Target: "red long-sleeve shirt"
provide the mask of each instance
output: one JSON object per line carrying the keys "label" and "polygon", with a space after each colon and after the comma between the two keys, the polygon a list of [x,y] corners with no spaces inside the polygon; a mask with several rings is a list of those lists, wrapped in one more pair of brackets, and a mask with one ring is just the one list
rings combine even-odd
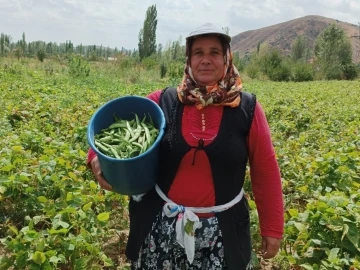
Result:
{"label": "red long-sleeve shirt", "polygon": [[[261,235],[278,238],[282,238],[284,223],[284,218],[283,203],[280,173],[271,139],[270,131],[266,117],[261,105],[257,102],[253,119],[247,141],[249,153],[250,173],[253,192],[259,216]],[[179,166],[177,173],[170,189],[167,195],[173,201],[178,204],[195,207],[207,207],[215,205],[215,193],[209,161],[204,151],[197,151],[194,159],[194,148],[192,148],[183,158]],[[223,107],[219,106],[208,106],[201,110],[197,110],[195,106],[185,106],[182,119],[182,134],[189,145],[197,147],[199,139],[203,139],[205,145],[209,144],[217,135],[221,120],[223,111]],[[159,104],[161,89],[148,95],[148,98]],[[95,152],[90,149],[87,162],[89,162],[96,156]]]}

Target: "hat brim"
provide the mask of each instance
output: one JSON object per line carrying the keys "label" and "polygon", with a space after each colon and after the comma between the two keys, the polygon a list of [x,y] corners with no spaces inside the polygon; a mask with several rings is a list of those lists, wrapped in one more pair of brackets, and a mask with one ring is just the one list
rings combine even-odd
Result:
{"label": "hat brim", "polygon": [[202,33],[190,34],[190,35],[186,37],[186,41],[187,40],[198,37],[198,36],[209,35],[221,36],[226,42],[230,43],[231,41],[231,37],[228,35],[222,33],[216,32],[204,32],[206,33]]}

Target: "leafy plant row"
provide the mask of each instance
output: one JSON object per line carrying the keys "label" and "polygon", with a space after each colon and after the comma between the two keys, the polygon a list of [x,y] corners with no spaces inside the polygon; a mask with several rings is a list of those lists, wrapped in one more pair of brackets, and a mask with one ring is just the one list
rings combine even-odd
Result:
{"label": "leafy plant row", "polygon": [[[88,121],[97,108],[108,100],[119,96],[133,94],[144,95],[172,83],[154,75],[154,70],[138,69],[133,84],[127,80],[128,74],[114,62],[91,65],[92,72],[85,78],[73,78],[64,65],[53,63],[13,63],[5,59],[0,64],[0,92],[2,103],[0,116],[0,269],[122,269],[126,266],[124,251],[128,226],[127,197],[101,190],[95,182],[85,163],[88,146],[86,139],[86,129]],[[289,83],[250,81],[244,80],[245,90],[256,94],[266,113],[271,129],[278,160],[281,170],[286,214],[285,219],[285,233],[280,254],[272,262],[277,269],[301,268],[306,269],[360,269],[359,233],[360,229],[360,106],[360,83],[356,81],[320,81],[301,83]],[[246,189],[250,197],[254,253],[260,248],[258,219],[248,178]],[[50,74],[46,71],[46,64],[53,64],[54,72]]]}

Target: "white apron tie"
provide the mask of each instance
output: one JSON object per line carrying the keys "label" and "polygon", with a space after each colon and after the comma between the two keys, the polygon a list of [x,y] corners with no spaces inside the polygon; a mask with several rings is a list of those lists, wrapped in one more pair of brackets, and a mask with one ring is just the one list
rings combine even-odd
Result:
{"label": "white apron tie", "polygon": [[200,223],[199,218],[195,213],[216,213],[224,211],[230,208],[239,202],[242,198],[244,194],[243,188],[238,195],[234,199],[228,203],[221,205],[210,207],[186,207],[177,204],[170,200],[161,190],[157,184],[155,188],[159,196],[166,202],[163,207],[163,211],[165,215],[169,217],[173,217],[177,216],[176,227],[176,240],[185,250],[186,255],[188,260],[191,265],[193,261],[195,253],[195,230],[200,227]]}

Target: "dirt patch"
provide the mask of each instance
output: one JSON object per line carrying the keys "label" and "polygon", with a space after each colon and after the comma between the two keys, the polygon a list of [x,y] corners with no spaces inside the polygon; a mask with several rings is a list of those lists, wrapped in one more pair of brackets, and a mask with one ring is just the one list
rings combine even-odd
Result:
{"label": "dirt patch", "polygon": [[103,249],[104,253],[110,258],[111,258],[114,263],[116,268],[110,268],[113,269],[127,269],[126,267],[130,265],[127,261],[125,254],[126,244],[129,233],[129,231],[127,230],[118,231],[114,229],[109,231],[109,238],[105,245],[104,243]]}

